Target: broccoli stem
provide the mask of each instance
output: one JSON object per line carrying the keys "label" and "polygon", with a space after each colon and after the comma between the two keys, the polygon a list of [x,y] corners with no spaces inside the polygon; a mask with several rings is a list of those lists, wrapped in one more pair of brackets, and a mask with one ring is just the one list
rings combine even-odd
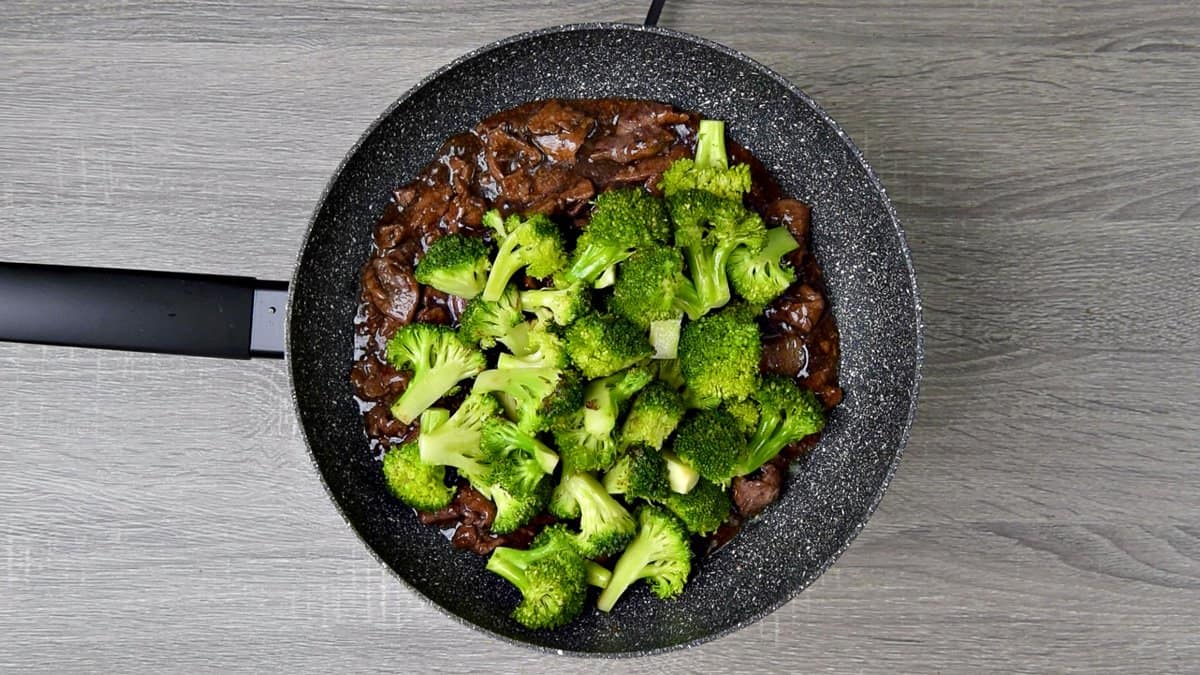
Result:
{"label": "broccoli stem", "polygon": [[586,579],[588,584],[603,589],[607,587],[611,581],[612,577],[612,573],[606,568],[588,559],[585,564],[587,574]]}
{"label": "broccoli stem", "polygon": [[393,416],[405,424],[411,424],[421,413],[432,405],[458,383],[463,374],[456,369],[434,368],[416,373],[401,396],[393,404],[390,409]]}
{"label": "broccoli stem", "polygon": [[614,255],[614,252],[605,247],[592,244],[579,253],[577,258],[568,270],[567,275],[569,279],[591,282],[598,278],[605,272],[607,268],[621,261],[628,256]]}
{"label": "broccoli stem", "polygon": [[510,555],[517,552],[513,549],[501,547],[494,550],[486,565],[486,569],[501,576],[522,591],[526,586],[526,577],[523,564]]}
{"label": "broccoli stem", "polygon": [[726,272],[726,264],[733,247],[719,244],[710,250],[704,250],[698,246],[689,246],[684,249],[684,253],[695,289],[698,303],[703,309],[698,314],[702,315],[709,310],[725,306],[732,299]]}
{"label": "broccoli stem", "polygon": [[633,583],[645,576],[652,551],[652,538],[648,536],[642,536],[640,532],[621,555],[612,571],[610,581],[601,593],[597,601],[597,607],[600,611],[609,612],[624,593]]}
{"label": "broccoli stem", "polygon": [[523,260],[514,252],[517,245],[516,237],[511,236],[505,239],[493,263],[482,296],[485,301],[494,302],[502,297],[508,285],[509,281],[524,264]]}
{"label": "broccoli stem", "polygon": [[787,227],[781,226],[767,230],[766,242],[763,249],[757,256],[763,259],[767,259],[778,262],[781,257],[797,249],[800,245]]}
{"label": "broccoli stem", "polygon": [[662,456],[666,464],[668,483],[673,493],[688,494],[697,484],[699,480],[699,474],[691,467],[684,463],[673,452],[663,452]]}
{"label": "broccoli stem", "polygon": [[559,461],[558,455],[544,446],[534,448],[533,456],[544,473],[549,474],[553,473]]}
{"label": "broccoli stem", "polygon": [[707,311],[707,310],[700,298],[693,283],[689,280],[685,279],[679,286],[676,293],[674,305],[679,310],[687,314],[688,318],[694,321],[702,317]]}
{"label": "broccoli stem", "polygon": [[698,129],[694,164],[699,168],[717,168],[724,169],[728,168],[728,164],[725,141],[725,125],[723,121],[717,120],[701,120]]}

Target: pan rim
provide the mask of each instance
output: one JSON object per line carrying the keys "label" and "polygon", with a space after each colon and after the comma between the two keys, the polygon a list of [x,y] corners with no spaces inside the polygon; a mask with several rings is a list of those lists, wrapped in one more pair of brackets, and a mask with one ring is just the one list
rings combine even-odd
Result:
{"label": "pan rim", "polygon": [[918,404],[924,357],[924,331],[923,308],[911,250],[894,205],[881,181],[856,144],[816,101],[777,72],[742,52],[700,36],[667,28],[622,22],[586,22],[551,26],[511,35],[469,51],[435,70],[407,89],[366,128],[341,160],[325,185],[307,224],[289,283],[289,290],[296,287],[311,237],[331,191],[349,163],[375,131],[402,105],[428,85],[464,63],[491,52],[522,42],[553,34],[598,31],[649,33],[692,42],[744,63],[784,87],[835,132],[865,174],[869,183],[879,194],[898,240],[912,297],[914,328],[914,355],[911,400],[900,431],[896,450],[862,517],[835,550],[817,567],[809,578],[781,594],[768,605],[745,619],[698,638],[668,646],[615,652],[589,651],[555,648],[518,639],[495,631],[457,615],[419,590],[393,569],[362,536],[337,499],[313,451],[297,395],[295,365],[292,359],[292,325],[294,304],[289,301],[285,325],[285,359],[292,405],[309,458],[329,499],[345,524],[375,560],[417,597],[454,621],[504,642],[547,654],[587,658],[615,659],[657,655],[695,647],[730,635],[761,620],[795,598],[814,583],[841,557],[872,517],[893,479],[910,438]]}

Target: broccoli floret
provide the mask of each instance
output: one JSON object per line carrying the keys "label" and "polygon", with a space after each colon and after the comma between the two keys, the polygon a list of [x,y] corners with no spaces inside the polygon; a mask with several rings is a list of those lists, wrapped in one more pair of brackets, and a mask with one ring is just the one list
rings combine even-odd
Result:
{"label": "broccoli floret", "polygon": [[608,585],[601,593],[597,602],[597,608],[606,612],[610,611],[629,586],[639,579],[645,579],[656,596],[662,599],[670,599],[681,593],[691,570],[691,551],[687,532],[683,524],[674,516],[658,507],[644,506],[637,511],[638,531],[612,570],[612,577]]}
{"label": "broccoli floret", "polygon": [[670,223],[663,202],[641,188],[627,188],[605,192],[597,197],[588,226],[577,242],[574,258],[565,275],[571,280],[592,284],[608,269],[627,258],[637,249],[655,246],[667,240],[670,234]]}
{"label": "broccoli floret", "polygon": [[654,378],[648,368],[633,368],[589,383],[576,407],[570,414],[556,418],[552,429],[563,461],[564,469],[571,471],[598,471],[608,469],[616,459],[618,447],[613,433],[623,405]]}
{"label": "broccoli floret", "polygon": [[591,304],[590,294],[584,284],[576,282],[560,288],[547,288],[522,291],[520,297],[524,311],[534,313],[545,322],[551,320],[559,326],[568,325],[590,310]]}
{"label": "broccoli floret", "polygon": [[526,335],[528,327],[525,323],[520,304],[518,292],[515,287],[510,286],[498,300],[490,302],[477,296],[466,303],[460,318],[459,334],[466,341],[477,344],[486,349],[493,348],[498,340],[514,352],[524,351],[526,347]]}
{"label": "broccoli floret", "polygon": [[473,392],[495,392],[500,399],[508,415],[522,430],[533,433],[546,430],[554,419],[568,415],[582,405],[582,386],[576,373],[568,369],[564,370],[554,367],[509,368],[484,371],[477,376],[473,388]]}
{"label": "broccoli floret", "polygon": [[521,349],[513,352],[500,354],[497,360],[497,369],[513,368],[551,368],[564,369],[570,364],[561,338],[538,321],[528,323],[523,334]]}
{"label": "broccoli floret", "polygon": [[682,521],[690,533],[704,535],[715,531],[729,516],[733,505],[727,493],[719,486],[707,480],[701,480],[691,491],[685,494],[672,493],[664,501],[664,505]]}
{"label": "broccoli floret", "polygon": [[406,504],[421,511],[436,511],[446,506],[452,501],[455,490],[444,483],[445,471],[443,466],[427,464],[421,461],[418,445],[415,441],[410,441],[400,446],[389,448],[383,456],[382,471],[386,484],[394,495]]}
{"label": "broccoli floret", "polygon": [[775,376],[765,377],[760,389],[752,395],[758,405],[760,413],[758,423],[745,454],[741,456],[735,469],[735,475],[745,475],[756,470],[779,453],[786,445],[822,430],[824,425],[823,409],[813,392],[800,388],[792,379]]}
{"label": "broccoli floret", "polygon": [[566,255],[561,233],[556,225],[544,214],[534,214],[524,220],[515,215],[509,217],[499,229],[493,228],[498,242],[498,250],[481,297],[489,301],[495,301],[501,297],[513,276],[522,268],[526,268],[529,275],[539,278],[549,276],[563,267]]}
{"label": "broccoli floret", "polygon": [[420,450],[420,459],[427,464],[441,466],[446,465],[455,467],[461,474],[478,487],[486,487],[489,483],[489,463],[481,447],[481,433],[486,421],[499,413],[499,407],[494,398],[485,393],[469,395],[452,415],[447,410],[439,408],[429,408],[421,415],[420,433],[417,440]]}
{"label": "broccoli floret", "polygon": [[457,234],[448,234],[436,240],[427,250],[413,272],[416,280],[446,293],[466,298],[473,298],[483,290],[490,264],[488,245],[481,238]]}
{"label": "broccoli floret", "polygon": [[737,422],[739,430],[748,437],[753,434],[758,425],[759,417],[758,405],[750,398],[740,400],[732,399],[724,401],[722,405]]}
{"label": "broccoli floret", "polygon": [[704,190],[690,190],[675,194],[667,200],[672,219],[676,226],[675,243],[681,249],[686,262],[689,276],[676,292],[676,304],[694,320],[713,309],[721,307],[729,302],[731,293],[726,269],[730,255],[739,247],[745,247],[752,252],[758,252],[764,244],[766,229],[760,217],[737,201],[722,199]]}
{"label": "broccoli floret", "polygon": [[551,526],[542,532],[527,551],[504,547],[495,549],[486,566],[488,570],[502,577],[517,587],[524,597],[511,614],[513,619],[525,626],[534,629],[549,629],[564,626],[580,614],[584,606],[589,576],[593,575],[578,552],[574,549],[570,536],[559,526]]}
{"label": "broccoli floret", "polygon": [[404,392],[391,406],[392,416],[406,424],[410,424],[426,409],[451,390],[459,381],[475,376],[487,366],[482,353],[464,343],[452,329],[443,326],[421,323],[412,323],[401,328],[388,340],[385,357],[394,368],[412,371],[412,376]]}
{"label": "broccoli floret", "polygon": [[653,349],[648,340],[646,332],[621,317],[593,313],[580,318],[566,330],[566,350],[571,359],[587,378],[597,378],[609,375],[629,367],[653,354]]}
{"label": "broccoli floret", "polygon": [[558,463],[558,455],[532,435],[523,431],[513,423],[497,416],[485,421],[482,428],[480,444],[491,469],[490,481],[503,487],[511,494],[526,495],[534,491],[539,481],[553,472]]}
{"label": "broccoli floret", "polygon": [[582,472],[564,472],[562,479],[551,497],[550,512],[557,517],[567,519],[579,518],[581,531],[576,537],[577,547],[584,557],[593,558],[617,554],[633,537],[637,523],[624,507],[609,495],[599,481],[590,474]]}
{"label": "broccoli floret", "polygon": [[664,172],[659,187],[667,197],[686,190],[702,189],[724,198],[738,200],[751,189],[751,173],[748,165],[742,164],[729,167],[725,142],[725,126],[723,121],[711,120],[700,120],[694,159],[678,159]]}
{"label": "broccoli floret", "polygon": [[611,310],[644,329],[648,328],[653,321],[679,318],[681,310],[676,307],[675,295],[683,279],[683,257],[677,249],[666,247],[639,250],[619,266],[619,272],[609,304]]}
{"label": "broccoli floret", "polygon": [[491,532],[495,534],[508,534],[523,526],[544,510],[549,501],[553,486],[551,480],[543,479],[538,481],[532,490],[523,494],[516,493],[495,482],[487,487],[485,495],[489,497],[496,507],[496,515],[490,527]]}
{"label": "broccoli floret", "polygon": [[659,452],[645,446],[638,445],[630,447],[627,451],[604,476],[604,488],[612,494],[624,494],[628,498],[640,498],[652,500],[661,500],[667,497],[670,492],[666,462]]}
{"label": "broccoli floret", "polygon": [[727,271],[730,282],[735,291],[753,305],[761,307],[773,300],[786,290],[796,278],[793,270],[781,264],[781,257],[798,248],[799,244],[786,227],[777,227],[767,231],[766,244],[757,254],[745,247],[738,247],[730,256]]}
{"label": "broccoli floret", "polygon": [[672,448],[676,455],[693,468],[702,476],[717,484],[726,485],[735,474],[735,463],[745,455],[746,439],[738,430],[736,420],[723,409],[702,410],[681,424],[675,436]]}
{"label": "broccoli floret", "polygon": [[599,435],[612,433],[616,427],[617,421],[626,403],[653,380],[653,375],[647,367],[633,367],[610,376],[592,381],[584,388],[583,403],[583,425],[588,432]]}
{"label": "broccoli floret", "polygon": [[603,434],[599,435],[591,433],[584,428],[582,409],[562,420],[552,431],[565,471],[603,471],[611,467],[616,458],[618,446],[611,434]]}
{"label": "broccoli floret", "polygon": [[656,449],[661,449],[668,436],[675,430],[685,411],[685,406],[681,395],[669,384],[661,380],[656,380],[648,385],[634,401],[624,423],[621,434],[622,443],[627,445],[644,444]]}
{"label": "broccoli floret", "polygon": [[761,349],[758,328],[750,311],[745,306],[734,306],[690,323],[683,328],[679,348],[679,365],[690,394],[700,407],[709,407],[703,402],[725,399],[743,399],[756,389]]}

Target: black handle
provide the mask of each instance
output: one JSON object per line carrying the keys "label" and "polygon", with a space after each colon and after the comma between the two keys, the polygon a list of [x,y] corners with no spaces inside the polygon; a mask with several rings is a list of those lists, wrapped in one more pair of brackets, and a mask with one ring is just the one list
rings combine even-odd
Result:
{"label": "black handle", "polygon": [[283,354],[286,284],[260,281],[250,278],[59,266],[0,263],[0,341],[6,341],[245,359],[254,356],[281,358]]}
{"label": "black handle", "polygon": [[647,27],[656,27],[666,0],[652,0],[651,4],[645,19],[643,25]]}

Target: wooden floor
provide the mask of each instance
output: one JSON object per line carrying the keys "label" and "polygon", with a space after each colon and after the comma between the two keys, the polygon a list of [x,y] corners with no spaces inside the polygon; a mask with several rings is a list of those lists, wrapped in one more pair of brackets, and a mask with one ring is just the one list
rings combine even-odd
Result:
{"label": "wooden floor", "polygon": [[[338,517],[309,462],[292,412],[284,366],[0,344],[0,671],[182,672],[270,671],[517,672],[1134,672],[1200,671],[1200,8],[1192,1],[685,2],[669,2],[660,23],[727,43],[770,65],[812,94],[859,143],[889,189],[908,232],[923,291],[928,351],[919,417],[903,464],[879,511],[846,555],[808,591],[761,622],[696,650],[614,663],[549,657],[484,638],[430,608],[380,567]],[[445,61],[494,39],[543,25],[596,20],[639,21],[645,7],[635,2],[447,2],[432,10],[402,3],[141,1],[70,3],[9,0],[0,5],[0,259],[288,277],[308,216],[327,178],[363,129],[399,94]]]}

